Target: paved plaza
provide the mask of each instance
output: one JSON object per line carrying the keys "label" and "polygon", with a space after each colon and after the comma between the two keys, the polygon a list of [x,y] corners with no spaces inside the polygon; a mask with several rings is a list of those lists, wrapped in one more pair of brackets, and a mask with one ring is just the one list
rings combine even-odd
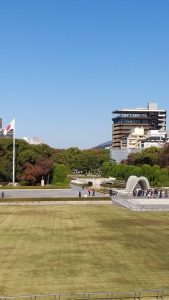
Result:
{"label": "paved plaza", "polygon": [[163,198],[155,198],[137,197],[133,197],[132,195],[120,194],[119,195],[112,197],[112,203],[117,204],[121,206],[123,206],[131,210],[138,211],[169,211],[169,197]]}
{"label": "paved plaza", "polygon": [[[56,198],[75,197],[79,197],[79,192],[81,192],[81,196],[83,197],[87,197],[88,195],[88,191],[85,187],[85,189],[81,189],[81,187],[75,186],[71,186],[71,188],[69,189],[10,189],[2,190],[1,193],[4,192],[4,198]],[[101,193],[95,192],[95,196],[98,197],[102,197],[105,196]],[[92,197],[92,192],[91,195]]]}
{"label": "paved plaza", "polygon": [[133,198],[131,199],[130,200],[130,201],[136,204],[140,204],[143,208],[153,210],[169,210],[169,198],[136,198],[138,199]]}
{"label": "paved plaza", "polygon": [[[4,200],[7,198],[51,198],[51,204],[53,204],[52,198],[64,198],[79,197],[79,192],[81,192],[81,197],[88,197],[88,192],[87,188],[82,189],[81,187],[76,186],[72,185],[70,189],[10,189],[2,190],[1,193],[4,192]],[[132,210],[147,211],[145,210],[152,211],[150,210],[155,211],[164,210],[169,211],[169,197],[165,198],[156,198],[136,197],[124,195],[119,195],[117,196],[112,196],[112,202],[110,201],[106,201],[108,202],[104,204],[119,204]],[[96,197],[101,197],[106,196],[103,194],[98,192],[94,192]],[[59,204],[57,205],[61,204],[63,203],[57,203]],[[91,195],[92,197],[92,192]],[[89,199],[88,202],[89,204]]]}

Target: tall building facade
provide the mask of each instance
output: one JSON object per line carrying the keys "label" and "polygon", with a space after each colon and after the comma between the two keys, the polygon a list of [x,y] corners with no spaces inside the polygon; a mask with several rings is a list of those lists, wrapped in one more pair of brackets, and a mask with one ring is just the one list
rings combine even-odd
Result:
{"label": "tall building facade", "polygon": [[166,130],[167,111],[163,109],[159,109],[157,103],[151,102],[149,102],[147,108],[125,109],[121,109],[115,110],[111,113],[116,114],[116,116],[112,118],[113,123],[112,126],[112,148],[115,149],[121,149],[122,140],[130,135],[131,131],[135,128],[144,128],[144,132],[146,135],[149,130]]}

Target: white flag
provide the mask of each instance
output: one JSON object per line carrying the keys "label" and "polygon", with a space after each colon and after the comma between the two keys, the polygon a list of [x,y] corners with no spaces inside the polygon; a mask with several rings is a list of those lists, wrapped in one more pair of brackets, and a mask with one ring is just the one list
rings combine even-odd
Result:
{"label": "white flag", "polygon": [[13,119],[5,128],[3,134],[5,135],[11,130],[15,128],[15,119]]}

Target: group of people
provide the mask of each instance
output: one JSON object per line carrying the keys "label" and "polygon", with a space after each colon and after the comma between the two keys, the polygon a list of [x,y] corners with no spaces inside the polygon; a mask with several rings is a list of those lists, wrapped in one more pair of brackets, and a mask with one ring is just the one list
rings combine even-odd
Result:
{"label": "group of people", "polygon": [[[87,189],[87,193],[89,197],[91,196],[95,196],[95,190],[90,188],[89,186]],[[82,193],[80,189],[79,191],[79,197],[83,196],[82,195]],[[83,191],[85,187],[83,185],[82,187]]]}
{"label": "group of people", "polygon": [[88,196],[95,196],[95,190],[93,189],[88,188],[87,190],[88,192]]}
{"label": "group of people", "polygon": [[155,189],[144,190],[142,189],[135,189],[134,188],[133,193],[134,198],[135,196],[140,197],[155,198],[162,198],[163,196],[167,198],[168,196],[168,190],[164,190],[164,191],[160,189],[161,190],[159,190],[155,188]]}

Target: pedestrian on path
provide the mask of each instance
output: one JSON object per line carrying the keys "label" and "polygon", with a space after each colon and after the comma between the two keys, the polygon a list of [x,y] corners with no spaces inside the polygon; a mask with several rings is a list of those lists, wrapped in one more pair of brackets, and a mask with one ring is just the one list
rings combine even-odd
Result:
{"label": "pedestrian on path", "polygon": [[4,198],[4,192],[2,190],[1,197]]}

